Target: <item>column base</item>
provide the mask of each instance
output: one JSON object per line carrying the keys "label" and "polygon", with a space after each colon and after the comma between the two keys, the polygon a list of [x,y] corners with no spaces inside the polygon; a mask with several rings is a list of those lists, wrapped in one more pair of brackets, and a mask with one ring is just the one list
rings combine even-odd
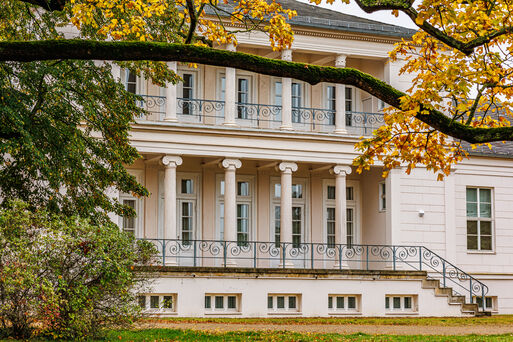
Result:
{"label": "column base", "polygon": [[229,260],[225,263],[227,264],[223,264],[223,267],[237,267],[237,263],[235,261]]}
{"label": "column base", "polygon": [[178,119],[176,118],[164,118],[163,121],[168,122],[178,122]]}
{"label": "column base", "polygon": [[165,264],[162,266],[178,266],[178,264],[176,260],[176,258],[166,258]]}
{"label": "column base", "polygon": [[293,127],[291,126],[282,125],[281,127],[280,125],[280,130],[293,130]]}
{"label": "column base", "polygon": [[336,262],[333,268],[336,269],[348,270],[349,269],[349,265],[345,262],[342,262],[342,264],[340,264],[337,262]]}
{"label": "column base", "polygon": [[285,262],[285,267],[283,263],[280,263],[279,266],[281,268],[294,268],[294,264],[292,262],[288,261]]}
{"label": "column base", "polygon": [[223,122],[222,126],[223,124],[223,126],[234,127],[239,126],[234,122]]}
{"label": "column base", "polygon": [[339,134],[346,134],[348,133],[346,129],[336,129],[335,128],[334,133]]}

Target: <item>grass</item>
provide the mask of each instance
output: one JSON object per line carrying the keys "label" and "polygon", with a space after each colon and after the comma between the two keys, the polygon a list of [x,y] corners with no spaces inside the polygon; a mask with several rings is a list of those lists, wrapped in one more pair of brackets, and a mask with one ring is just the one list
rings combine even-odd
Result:
{"label": "grass", "polygon": [[392,318],[372,317],[321,318],[178,318],[174,317],[170,318],[147,318],[142,322],[193,323],[211,323],[234,324],[257,324],[280,325],[309,325],[313,324],[346,325],[410,325],[433,326],[457,326],[480,325],[513,325],[513,315],[497,315],[488,317],[448,317],[444,318],[438,317],[420,317],[402,318],[396,317]]}
{"label": "grass", "polygon": [[112,331],[105,337],[109,341],[200,341],[289,341],[303,342],[318,341],[401,341],[399,342],[408,341],[478,341],[513,341],[513,335],[489,335],[485,337],[478,335],[452,336],[430,336],[416,335],[412,336],[390,335],[382,335],[354,334],[350,335],[332,334],[304,333],[288,332],[284,331],[268,332],[259,331],[255,332],[230,332],[208,331],[176,330],[174,329],[148,329],[144,330],[134,330]]}

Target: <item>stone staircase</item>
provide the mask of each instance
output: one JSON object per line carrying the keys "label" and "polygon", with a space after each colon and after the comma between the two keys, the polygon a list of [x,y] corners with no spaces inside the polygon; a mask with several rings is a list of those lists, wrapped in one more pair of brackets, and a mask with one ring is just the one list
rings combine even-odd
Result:
{"label": "stone staircase", "polygon": [[466,303],[466,297],[462,295],[455,295],[453,289],[450,287],[442,287],[440,284],[440,280],[436,279],[429,279],[426,277],[422,282],[422,289],[433,289],[436,297],[447,297],[448,303],[450,305],[460,305],[462,314],[466,316],[473,316],[477,317],[484,316],[490,316],[492,312],[486,311],[480,311],[477,303]]}

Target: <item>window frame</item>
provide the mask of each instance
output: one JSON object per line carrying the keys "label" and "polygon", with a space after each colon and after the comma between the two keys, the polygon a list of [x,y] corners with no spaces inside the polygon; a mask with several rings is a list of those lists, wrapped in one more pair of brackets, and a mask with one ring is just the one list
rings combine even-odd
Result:
{"label": "window frame", "polygon": [[[298,293],[268,293],[266,302],[267,312],[268,315],[291,315],[289,314],[302,315],[302,295]],[[284,308],[278,308],[278,297],[282,298],[283,296],[284,302]],[[295,307],[293,308],[290,307],[291,302],[290,298],[295,298]],[[272,307],[269,307],[270,302],[270,298],[272,298]]]}
{"label": "window frame", "polygon": [[[204,301],[203,308],[205,315],[220,315],[227,314],[225,315],[234,314],[241,314],[242,293],[205,293],[203,298],[210,297],[210,308],[207,308],[205,304],[206,304],[207,300],[205,298]],[[230,297],[235,297],[235,308],[229,308]],[[222,308],[217,308],[217,299],[215,298],[219,298],[222,297]]]}
{"label": "window frame", "polygon": [[[201,174],[194,172],[176,172],[176,199],[177,203],[176,207],[177,233],[177,237],[180,241],[182,237],[181,202],[193,201],[193,210],[195,210],[193,217],[193,240],[200,240],[202,232],[201,225],[201,184]],[[158,171],[158,206],[157,229],[157,237],[160,239],[164,238],[164,197],[165,193],[164,184],[164,169]],[[181,194],[181,183],[182,179],[193,179],[193,194]]]}
{"label": "window frame", "polygon": [[[494,188],[485,186],[466,186],[465,189],[465,234],[466,242],[465,242],[467,254],[495,254],[495,234],[494,195]],[[490,218],[481,217],[480,211],[480,190],[490,190]],[[490,222],[491,245],[491,249],[481,249],[481,222]],[[468,202],[467,193],[467,189],[476,189],[477,203],[476,201],[477,209],[477,217],[468,216],[467,209]],[[468,249],[468,221],[477,221],[477,249]]]}
{"label": "window frame", "polygon": [[[125,200],[135,200],[135,205],[136,217],[134,217],[135,228],[134,231],[134,238],[141,238],[144,233],[144,212],[145,208],[144,203],[144,199],[135,197],[131,194],[120,192],[118,198],[121,204]],[[138,183],[144,186],[144,177],[145,171],[143,170],[128,169],[128,173],[136,178]],[[118,218],[118,225],[121,231],[123,231],[124,218],[120,215]]]}
{"label": "window frame", "polygon": [[[178,297],[177,293],[145,293],[137,295],[138,305],[141,296],[145,298],[145,307],[141,308],[144,313],[151,314],[177,314],[177,297]],[[151,297],[159,297],[158,308],[151,308]],[[165,297],[172,297],[172,304],[171,308],[165,308],[164,303]]]}
{"label": "window frame", "polygon": [[[249,208],[248,212],[249,216],[248,223],[248,241],[254,241],[256,234],[256,212],[257,208],[256,193],[257,186],[256,181],[256,177],[253,175],[236,174],[236,217],[237,215],[238,204],[248,204]],[[216,176],[216,225],[215,223],[216,230],[215,235],[218,240],[222,241],[224,238],[224,192],[221,191],[221,182],[224,182],[224,173],[218,173]],[[238,182],[249,182],[249,196],[244,196],[238,195]],[[239,236],[238,225],[238,216],[237,218],[236,229],[237,237]]]}
{"label": "window frame", "polygon": [[[361,294],[328,294],[328,313],[331,315],[352,315],[361,313]],[[350,297],[355,299],[355,308],[349,308],[349,299]],[[341,308],[338,307],[338,302],[337,302],[339,298],[343,298],[343,307]],[[329,306],[331,300],[331,308]]]}
{"label": "window frame", "polygon": [[[302,198],[292,198],[292,207],[302,207],[302,235],[301,244],[310,241],[310,236],[308,236],[310,216],[308,203],[310,203],[309,184],[309,179],[300,177],[292,177],[292,185],[298,184],[302,184]],[[270,222],[269,237],[270,241],[276,244],[275,228],[276,219],[275,212],[275,208],[281,206],[281,190],[280,193],[280,197],[275,196],[275,185],[279,184],[281,188],[281,177],[271,177],[270,180],[270,216],[269,214]]]}
{"label": "window frame", "polygon": [[[384,309],[386,314],[418,314],[419,310],[418,295],[414,294],[386,294],[385,297]],[[411,308],[406,308],[406,298],[410,298],[410,302]],[[395,306],[395,299],[399,298],[399,306],[397,309]],[[388,302],[388,307],[386,306]]]}
{"label": "window frame", "polygon": [[378,212],[386,212],[387,208],[386,194],[387,190],[385,181],[383,181],[378,183]]}
{"label": "window frame", "polygon": [[[361,232],[360,228],[361,216],[361,207],[359,191],[359,181],[346,180],[346,209],[353,209],[353,240],[350,244],[360,244],[361,240]],[[336,195],[336,183],[335,179],[323,179],[322,183],[323,213],[323,239],[324,243],[328,244],[328,229],[327,225],[328,221],[328,208],[336,208],[336,199],[328,199],[328,186],[334,186]],[[352,187],[353,200],[347,200],[348,189]],[[346,214],[346,230],[347,228],[347,212]],[[336,230],[335,235],[336,237]]]}

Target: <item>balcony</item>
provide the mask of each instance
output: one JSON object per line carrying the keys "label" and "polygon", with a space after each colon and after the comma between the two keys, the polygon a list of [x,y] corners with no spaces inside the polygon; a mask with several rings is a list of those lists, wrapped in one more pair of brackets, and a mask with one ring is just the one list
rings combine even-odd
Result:
{"label": "balcony", "polygon": [[271,242],[253,241],[195,240],[185,238],[181,239],[141,239],[154,245],[157,252],[158,262],[165,266],[216,267],[228,268],[232,267],[258,269],[266,269],[275,268],[325,270],[341,269],[375,271],[381,270],[398,271],[412,270],[419,271],[426,271],[429,279],[439,281],[441,288],[451,288],[452,294],[466,297],[471,303],[475,297],[484,298],[488,291],[488,287],[483,283],[429,249],[423,246],[345,244],[325,243],[287,242]]}
{"label": "balcony", "polygon": [[[212,125],[225,125],[225,101],[188,98],[176,98],[176,113],[165,113],[169,109],[167,97],[163,96],[139,95],[143,99],[137,103],[149,113],[138,119],[142,121],[160,122],[171,121],[187,124]],[[245,103],[235,102],[235,122],[234,126],[267,129],[284,129],[284,119],[282,113],[282,106],[277,105],[254,103]],[[292,126],[289,130],[306,132],[329,133],[337,132],[335,111],[329,109],[302,107],[292,107],[290,115]],[[373,131],[384,124],[383,113],[360,112],[354,111],[345,111],[344,126],[342,132],[356,136],[371,136]]]}

